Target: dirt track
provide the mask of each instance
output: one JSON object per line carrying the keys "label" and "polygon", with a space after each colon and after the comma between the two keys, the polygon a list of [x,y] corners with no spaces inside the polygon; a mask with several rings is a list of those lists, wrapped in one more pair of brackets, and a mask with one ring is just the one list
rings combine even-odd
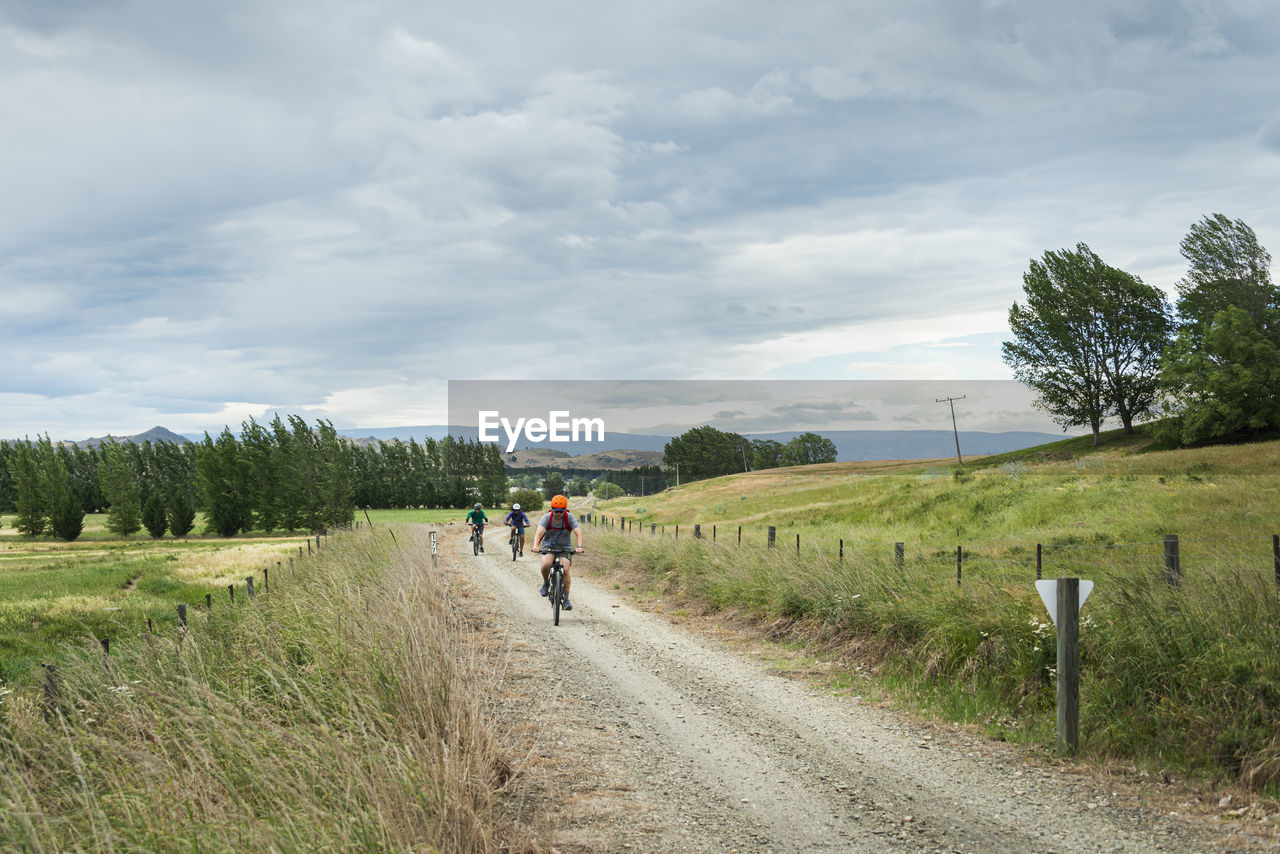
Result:
{"label": "dirt track", "polygon": [[[1280,850],[1263,841],[1259,825],[1244,837],[1232,827],[1136,806],[1145,793],[1139,787],[1029,763],[1012,750],[962,731],[932,727],[778,675],[714,639],[637,608],[585,572],[574,574],[572,610],[554,627],[547,601],[539,596],[536,557],[512,561],[500,530],[490,532],[490,554],[474,557],[461,526],[441,526],[441,568],[458,578],[459,604],[510,644],[493,712],[534,745],[524,770],[568,791],[553,818],[558,851],[876,852],[892,851],[1032,852]],[[554,750],[544,734],[559,732]]]}

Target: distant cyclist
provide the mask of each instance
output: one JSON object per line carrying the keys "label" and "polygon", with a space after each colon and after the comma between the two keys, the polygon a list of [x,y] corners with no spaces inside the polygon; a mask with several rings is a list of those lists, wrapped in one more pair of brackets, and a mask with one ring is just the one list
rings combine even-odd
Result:
{"label": "distant cyclist", "polygon": [[[578,553],[583,552],[581,527],[578,521],[567,509],[567,496],[557,495],[551,499],[551,510],[539,520],[532,549],[537,552],[543,548],[554,549],[569,549],[571,537],[576,537],[577,546],[572,551]],[[541,570],[543,581],[540,591],[541,596],[547,596],[549,591],[549,574],[553,559],[553,554],[543,554]],[[566,555],[563,561],[564,575],[564,592],[563,609],[573,610],[569,600],[571,556]]]}
{"label": "distant cyclist", "polygon": [[487,517],[482,508],[481,503],[476,503],[473,509],[467,516],[465,520],[472,527],[472,535],[479,547],[480,552],[484,552],[483,541],[483,529],[487,521]]}
{"label": "distant cyclist", "polygon": [[527,515],[522,511],[519,503],[514,503],[510,511],[503,520],[508,527],[513,528],[515,533],[518,537],[518,552],[521,557],[523,554],[523,547],[525,543],[525,529],[530,526],[530,521]]}

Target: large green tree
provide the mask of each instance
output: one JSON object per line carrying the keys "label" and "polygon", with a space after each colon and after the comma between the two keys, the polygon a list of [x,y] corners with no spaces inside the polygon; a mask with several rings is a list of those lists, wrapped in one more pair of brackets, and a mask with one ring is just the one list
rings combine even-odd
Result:
{"label": "large green tree", "polygon": [[1033,260],[1023,278],[1026,303],[1012,305],[1008,320],[1015,339],[1002,345],[1002,359],[1013,368],[1015,377],[1038,393],[1037,405],[1062,427],[1089,426],[1097,444],[1104,418],[1119,413],[1126,430],[1131,431],[1133,419],[1150,413],[1156,402],[1159,354],[1167,341],[1170,325],[1169,310],[1160,291],[1143,283],[1137,277],[1107,265],[1082,242],[1074,250],[1046,251],[1041,259]]}
{"label": "large green tree", "polygon": [[137,469],[138,455],[131,452],[133,446],[110,441],[102,445],[98,473],[102,491],[109,505],[106,526],[110,531],[126,537],[142,528],[141,513],[141,474]]}
{"label": "large green tree", "polygon": [[837,457],[837,448],[831,440],[816,433],[806,432],[791,439],[784,448],[784,465],[793,466],[835,462]]}
{"label": "large green tree", "polygon": [[1207,439],[1280,428],[1280,289],[1270,280],[1270,257],[1248,224],[1216,213],[1193,225],[1180,246],[1190,268],[1179,284],[1178,335],[1162,361],[1162,380],[1170,398],[1170,414],[1161,433],[1187,445]]}
{"label": "large green tree", "polygon": [[678,469],[681,482],[704,479],[747,470],[746,462],[752,452],[750,442],[738,434],[719,430],[707,424],[689,430],[669,440],[664,447],[663,465],[668,469]]}
{"label": "large green tree", "polygon": [[15,528],[24,536],[38,536],[45,532],[48,516],[48,501],[45,492],[45,481],[42,475],[36,450],[28,440],[15,443],[8,458],[8,468],[15,491],[15,507],[17,516],[13,523]]}

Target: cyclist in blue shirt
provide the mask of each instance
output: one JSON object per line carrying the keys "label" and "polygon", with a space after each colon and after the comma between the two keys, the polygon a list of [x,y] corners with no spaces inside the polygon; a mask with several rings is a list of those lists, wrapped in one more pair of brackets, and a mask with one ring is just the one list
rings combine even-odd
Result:
{"label": "cyclist in blue shirt", "polygon": [[518,550],[519,556],[523,556],[523,547],[525,543],[525,529],[530,526],[530,521],[526,514],[521,510],[519,503],[514,503],[510,511],[503,520],[508,527],[513,528],[518,536]]}

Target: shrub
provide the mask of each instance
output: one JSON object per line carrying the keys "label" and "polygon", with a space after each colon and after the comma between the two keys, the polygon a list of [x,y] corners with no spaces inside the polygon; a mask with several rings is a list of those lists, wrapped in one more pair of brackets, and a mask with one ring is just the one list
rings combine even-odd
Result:
{"label": "shrub", "polygon": [[163,502],[158,494],[154,493],[147,500],[142,509],[141,520],[143,526],[153,538],[161,538],[164,534],[167,527],[167,521]]}
{"label": "shrub", "polygon": [[186,495],[180,492],[173,497],[167,512],[168,527],[173,536],[177,538],[186,536],[194,527],[195,511]]}
{"label": "shrub", "polygon": [[55,537],[69,542],[78,538],[83,530],[84,510],[79,501],[69,489],[64,491],[62,495],[55,499],[50,510],[50,530]]}
{"label": "shrub", "polygon": [[509,497],[512,503],[519,503],[523,512],[528,513],[538,512],[542,509],[544,500],[543,495],[538,491],[533,489],[523,488],[511,493]]}

